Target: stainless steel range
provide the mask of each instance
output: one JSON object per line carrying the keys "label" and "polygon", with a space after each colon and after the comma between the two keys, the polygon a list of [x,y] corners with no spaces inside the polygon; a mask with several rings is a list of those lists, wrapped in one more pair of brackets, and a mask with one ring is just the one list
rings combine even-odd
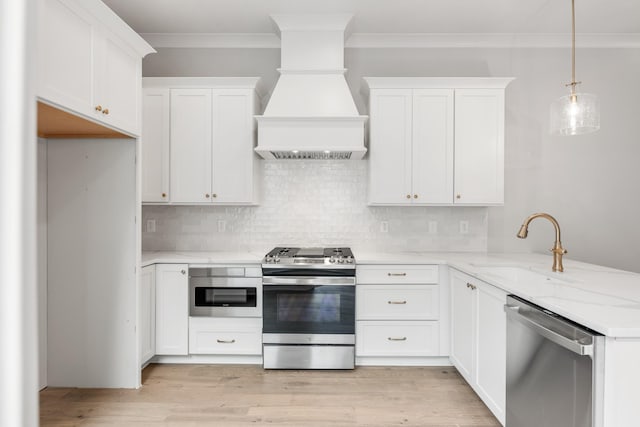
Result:
{"label": "stainless steel range", "polygon": [[262,262],[263,282],[263,357],[265,369],[353,369],[355,361],[355,260],[350,248],[290,248],[278,247],[268,253]]}

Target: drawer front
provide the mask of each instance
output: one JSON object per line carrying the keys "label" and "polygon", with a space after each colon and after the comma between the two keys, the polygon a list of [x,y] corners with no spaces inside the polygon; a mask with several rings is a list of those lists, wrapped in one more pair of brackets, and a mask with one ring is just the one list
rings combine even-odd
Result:
{"label": "drawer front", "polygon": [[189,354],[224,354],[247,355],[262,355],[262,319],[242,318],[192,318],[190,319],[189,340]]}
{"label": "drawer front", "polygon": [[439,325],[437,321],[358,321],[356,327],[356,356],[439,356]]}
{"label": "drawer front", "polygon": [[439,315],[439,285],[357,285],[356,290],[356,308],[357,320],[437,320]]}
{"label": "drawer front", "polygon": [[356,275],[358,284],[437,284],[439,278],[438,269],[438,265],[368,265],[364,266],[358,266]]}

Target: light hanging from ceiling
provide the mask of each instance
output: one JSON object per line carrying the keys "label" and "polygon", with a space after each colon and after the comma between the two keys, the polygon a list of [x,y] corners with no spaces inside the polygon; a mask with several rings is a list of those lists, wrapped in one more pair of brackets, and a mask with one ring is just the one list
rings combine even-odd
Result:
{"label": "light hanging from ceiling", "polygon": [[576,86],[581,83],[575,77],[575,0],[572,0],[572,81],[565,86],[570,87],[570,94],[559,98],[551,104],[550,125],[550,130],[552,134],[566,135],[577,135],[590,133],[599,130],[600,126],[600,117],[599,104],[597,96],[593,94],[583,93],[576,93]]}

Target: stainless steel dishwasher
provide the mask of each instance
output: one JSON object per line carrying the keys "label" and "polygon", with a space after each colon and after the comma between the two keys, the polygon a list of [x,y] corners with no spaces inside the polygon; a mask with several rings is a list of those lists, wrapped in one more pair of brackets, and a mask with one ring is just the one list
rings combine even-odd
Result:
{"label": "stainless steel dishwasher", "polygon": [[604,371],[604,340],[603,336],[540,307],[514,296],[508,296],[505,310],[507,314],[506,427],[598,427],[602,425],[602,379]]}

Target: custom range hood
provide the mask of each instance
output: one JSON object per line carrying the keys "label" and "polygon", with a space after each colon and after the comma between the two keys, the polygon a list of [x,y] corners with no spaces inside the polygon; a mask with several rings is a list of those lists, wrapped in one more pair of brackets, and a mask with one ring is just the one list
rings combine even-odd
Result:
{"label": "custom range hood", "polygon": [[258,144],[255,151],[265,159],[361,159],[367,151],[364,145],[364,127],[367,116],[359,115],[344,76],[344,50],[345,30],[353,15],[271,15],[279,30],[281,41],[281,75],[274,89],[263,115],[256,117],[258,129]]}

